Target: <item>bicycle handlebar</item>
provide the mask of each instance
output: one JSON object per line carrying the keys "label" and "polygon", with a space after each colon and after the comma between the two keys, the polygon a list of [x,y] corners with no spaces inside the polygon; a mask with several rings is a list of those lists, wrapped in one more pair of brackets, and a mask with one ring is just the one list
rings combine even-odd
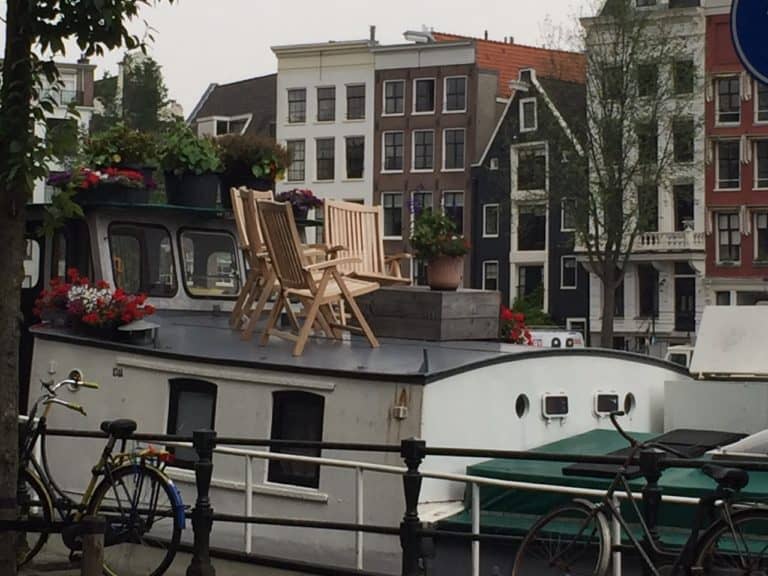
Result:
{"label": "bicycle handlebar", "polygon": [[47,404],[51,404],[60,405],[77,412],[84,416],[88,416],[86,412],[82,405],[70,402],[65,401],[58,398],[49,398],[42,403]]}

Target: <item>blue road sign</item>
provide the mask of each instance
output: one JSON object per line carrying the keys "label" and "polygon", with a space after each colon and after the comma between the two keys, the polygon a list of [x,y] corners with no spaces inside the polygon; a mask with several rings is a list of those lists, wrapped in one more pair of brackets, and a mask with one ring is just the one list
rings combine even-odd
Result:
{"label": "blue road sign", "polygon": [[733,0],[731,11],[731,30],[733,42],[740,60],[749,73],[762,82],[768,84],[768,42],[765,35],[768,30],[768,0]]}

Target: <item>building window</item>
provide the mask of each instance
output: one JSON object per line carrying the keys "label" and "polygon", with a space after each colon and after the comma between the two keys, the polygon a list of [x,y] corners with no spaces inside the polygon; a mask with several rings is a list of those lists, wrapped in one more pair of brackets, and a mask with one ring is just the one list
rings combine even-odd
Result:
{"label": "building window", "polygon": [[416,79],[414,82],[414,113],[432,113],[435,109],[435,79]]}
{"label": "building window", "polygon": [[544,304],[545,289],[543,281],[544,273],[544,267],[541,265],[522,265],[517,268],[518,275],[517,282],[517,290],[516,294],[517,298],[525,299],[527,304],[539,308],[543,308]]}
{"label": "building window", "polygon": [[384,145],[383,149],[384,157],[384,171],[403,171],[403,131],[395,132],[383,132]]}
{"label": "building window", "polygon": [[673,150],[675,162],[682,163],[688,163],[693,161],[694,157],[694,122],[692,118],[686,118],[684,119],[676,119],[673,123]]}
{"label": "building window", "polygon": [[399,115],[404,113],[404,102],[405,80],[395,80],[393,81],[384,81],[384,115]]}
{"label": "building window", "polygon": [[335,176],[335,138],[316,139],[316,152],[317,174],[317,180],[334,180]]}
{"label": "building window", "polygon": [[639,123],[636,128],[636,132],[638,145],[638,157],[640,162],[647,165],[654,164],[658,161],[658,127],[656,122]]}
{"label": "building window", "polygon": [[737,75],[725,78],[720,78],[716,80],[717,86],[717,123],[722,124],[736,124],[740,122],[740,79]]}
{"label": "building window", "polygon": [[299,89],[292,89],[288,90],[288,123],[302,123],[306,121],[306,89],[303,88]]}
{"label": "building window", "polygon": [[545,147],[541,146],[535,147],[527,147],[518,149],[517,154],[517,190],[546,190],[547,160],[547,152]]}
{"label": "building window", "polygon": [[758,81],[756,88],[756,97],[755,101],[756,115],[756,122],[768,122],[768,85],[762,83]]}
{"label": "building window", "polygon": [[520,131],[523,132],[535,131],[537,128],[537,102],[536,98],[526,98],[520,100]]}
{"label": "building window", "polygon": [[731,306],[731,295],[730,291],[717,291],[716,294],[716,306]]}
{"label": "building window", "polygon": [[624,75],[621,67],[617,66],[612,66],[610,67],[606,67],[601,79],[605,100],[610,101],[617,101],[622,99],[622,95],[625,93],[624,84]]}
{"label": "building window", "polygon": [[430,171],[434,169],[434,130],[415,130],[413,133],[413,171],[420,170]]}
{"label": "building window", "polygon": [[561,259],[561,289],[577,289],[577,262],[575,256],[563,256]]}
{"label": "building window", "polygon": [[483,207],[483,237],[491,238],[495,238],[499,237],[499,204],[485,204]]}
{"label": "building window", "polygon": [[225,118],[216,120],[216,136],[221,136],[229,134],[243,134],[251,119],[250,115],[245,117],[235,118]]}
{"label": "building window", "polygon": [[108,232],[114,279],[116,287],[131,293],[141,292],[153,297],[172,297],[177,293],[176,274],[174,266],[171,239],[167,230],[163,227],[137,224],[120,224],[114,223],[109,226]]}
{"label": "building window", "polygon": [[419,191],[413,191],[411,195],[411,211],[414,216],[411,220],[411,225],[417,216],[425,209],[433,210],[433,200],[431,191],[417,190]]}
{"label": "building window", "polygon": [[57,158],[65,158],[77,154],[78,148],[79,129],[76,118],[45,118],[46,130],[45,139],[53,155]]}
{"label": "building window", "polygon": [[412,263],[411,274],[414,285],[421,286],[427,285],[427,263],[425,259],[415,258],[411,260]]}
{"label": "building window", "polygon": [[347,173],[346,177],[349,179],[362,179],[364,174],[364,142],[365,140],[363,136],[346,137],[346,167]]}
{"label": "building window", "polygon": [[768,188],[768,140],[755,141],[755,150],[754,154],[755,158],[755,174],[754,176],[755,180],[754,187],[762,189]]}
{"label": "building window", "polygon": [[739,223],[739,215],[736,213],[716,213],[718,237],[718,263],[738,263],[740,260],[740,249],[741,235]]}
{"label": "building window", "polygon": [[675,94],[679,95],[692,93],[694,89],[694,65],[693,60],[679,60],[674,62],[673,67],[673,89]]}
{"label": "building window", "polygon": [[402,193],[398,192],[386,192],[382,194],[382,201],[384,224],[384,236],[390,238],[402,238]]}
{"label": "building window", "polygon": [[675,218],[675,231],[683,231],[688,227],[693,228],[694,213],[693,212],[693,204],[694,188],[692,184],[673,185],[673,191]]}
{"label": "building window", "polygon": [[541,251],[546,249],[546,209],[545,205],[520,205],[519,210],[517,236],[518,250],[523,251]]}
{"label": "building window", "polygon": [[725,190],[728,189],[738,189],[740,186],[740,141],[736,140],[717,141],[717,188]]}
{"label": "building window", "polygon": [[444,149],[443,158],[444,170],[463,170],[465,153],[464,149],[465,133],[465,129],[447,129],[443,131],[444,137]]}
{"label": "building window", "polygon": [[287,181],[303,181],[305,178],[305,163],[306,145],[304,140],[287,141],[287,150],[289,158],[289,166],[287,172]]}
{"label": "building window", "polygon": [[346,87],[347,95],[347,120],[357,120],[365,118],[365,107],[366,99],[365,95],[366,89],[365,85],[351,85]]}
{"label": "building window", "polygon": [[561,231],[566,232],[574,231],[576,227],[576,200],[573,198],[563,198],[561,201]]}
{"label": "building window", "polygon": [[658,85],[658,66],[655,64],[642,64],[638,66],[637,72],[638,96],[641,97],[651,97],[657,95]]}
{"label": "building window", "polygon": [[459,235],[463,234],[464,202],[464,193],[460,191],[443,192],[443,208],[444,212],[453,222],[455,226],[455,232]]}
{"label": "building window", "polygon": [[652,264],[638,264],[639,316],[646,318],[652,317],[654,318],[658,317],[658,301],[659,279],[658,272]]}
{"label": "building window", "polygon": [[[273,393],[273,402],[271,436],[271,440],[284,440],[321,442],[323,437],[324,397],[319,395],[301,391],[278,391]],[[311,488],[319,488],[320,465],[311,463],[290,461],[270,460],[268,468],[268,482],[293,485]],[[314,448],[272,447],[272,452],[313,457],[320,457],[321,449]]]}
{"label": "building window", "polygon": [[[216,403],[217,397],[217,385],[201,380],[182,378],[169,379],[170,388],[168,417],[167,422],[167,434],[174,435],[191,436],[195,430],[215,430]],[[190,447],[169,447],[169,451],[175,454],[174,466],[192,469],[197,458],[195,450]]]}
{"label": "building window", "polygon": [[755,227],[756,231],[755,238],[755,261],[765,262],[768,261],[768,212],[755,213]]}
{"label": "building window", "polygon": [[615,296],[614,309],[614,316],[618,318],[623,318],[625,314],[625,300],[624,279],[622,278],[620,282],[616,288],[614,292]]}
{"label": "building window", "polygon": [[649,7],[656,6],[657,2],[657,0],[636,0],[636,3],[637,7]]}
{"label": "building window", "polygon": [[445,101],[444,110],[447,112],[462,112],[466,110],[466,104],[467,100],[466,96],[467,78],[463,77],[447,77],[445,80],[444,92],[445,90]]}
{"label": "building window", "polygon": [[498,261],[483,261],[483,267],[482,290],[497,291],[498,287],[499,265]]}
{"label": "building window", "polygon": [[489,170],[495,171],[499,170],[499,160],[497,157],[493,157],[489,159]]}
{"label": "building window", "polygon": [[637,187],[637,206],[638,232],[658,232],[658,190],[656,186],[652,185],[642,185]]}
{"label": "building window", "polygon": [[235,298],[240,291],[236,249],[234,237],[227,232],[195,230],[183,230],[180,235],[182,265],[182,275],[185,289],[191,297],[214,298]]}
{"label": "building window", "polygon": [[329,87],[321,87],[317,88],[317,120],[321,122],[326,121],[335,121],[335,105],[336,101],[335,90],[335,86]]}

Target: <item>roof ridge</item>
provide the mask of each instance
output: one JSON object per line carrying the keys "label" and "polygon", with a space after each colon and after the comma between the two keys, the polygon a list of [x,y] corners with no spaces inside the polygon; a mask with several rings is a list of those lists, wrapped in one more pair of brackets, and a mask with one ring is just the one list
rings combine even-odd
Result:
{"label": "roof ridge", "polygon": [[271,76],[277,76],[276,72],[267,74],[248,78],[226,83],[216,83],[216,88],[225,87],[252,81],[255,80],[263,79],[267,78]]}
{"label": "roof ridge", "polygon": [[556,52],[569,55],[584,56],[583,52],[553,48],[549,48],[541,46],[535,46],[527,44],[516,43],[516,42],[511,43],[498,40],[494,40],[465,35],[458,34],[447,32],[433,31],[432,34],[439,34],[456,38],[463,38],[481,42],[485,42],[490,43],[513,47],[517,47],[550,52]]}

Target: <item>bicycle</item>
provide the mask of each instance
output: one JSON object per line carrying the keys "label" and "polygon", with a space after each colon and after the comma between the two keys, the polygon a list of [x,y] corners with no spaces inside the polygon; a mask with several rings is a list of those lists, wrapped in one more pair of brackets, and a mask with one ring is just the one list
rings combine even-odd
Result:
{"label": "bicycle", "polygon": [[[758,503],[739,501],[739,491],[749,483],[749,475],[744,469],[705,464],[701,470],[716,482],[717,486],[713,492],[700,499],[695,518],[686,542],[682,547],[670,547],[654,538],[637,504],[632,497],[627,475],[627,468],[641,450],[655,448],[678,457],[687,457],[670,447],[653,441],[639,442],[623,430],[616,420],[624,412],[614,412],[610,417],[612,424],[630,444],[630,451],[602,498],[596,502],[578,499],[557,508],[537,520],[520,544],[512,570],[512,576],[522,576],[554,574],[574,576],[579,575],[603,576],[607,574],[613,552],[615,565],[620,566],[621,549],[626,547],[637,552],[647,573],[655,575],[742,574],[768,574],[768,509]],[[616,491],[623,492],[630,504],[630,509],[639,522],[642,541],[628,523],[616,502]],[[624,535],[629,543],[612,541],[611,522],[618,523],[618,540]]]}
{"label": "bicycle", "polygon": [[[46,420],[53,406],[62,406],[86,416],[82,405],[59,398],[57,393],[64,385],[74,393],[83,388],[98,388],[97,384],[84,381],[79,371],[72,371],[68,378],[57,383],[41,382],[44,391],[32,407],[28,416],[20,416],[20,454],[18,502],[22,519],[28,527],[18,533],[17,562],[19,566],[26,564],[42,549],[52,532],[54,512],[62,519],[62,538],[73,558],[82,551],[81,522],[85,516],[102,516],[106,521],[104,540],[104,573],[110,576],[133,574],[162,575],[173,561],[185,523],[185,507],[173,482],[163,472],[170,457],[167,452],[149,446],[126,453],[126,442],[137,428],[136,421],[125,419],[103,422],[100,429],[109,436],[102,452],[91,472],[90,480],[80,500],[76,501],[57,485],[49,469],[45,441]],[[33,456],[39,441],[39,460]],[[44,411],[38,419],[37,414],[42,405]],[[121,449],[113,454],[118,441]],[[136,545],[144,545],[139,551]]]}

